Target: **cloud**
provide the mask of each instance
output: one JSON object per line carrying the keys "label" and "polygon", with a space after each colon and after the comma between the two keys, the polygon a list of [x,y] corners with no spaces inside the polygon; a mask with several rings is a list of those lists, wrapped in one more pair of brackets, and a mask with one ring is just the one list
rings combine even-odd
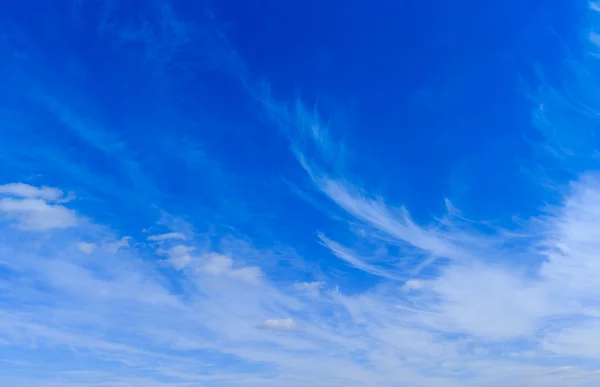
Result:
{"label": "cloud", "polygon": [[173,266],[177,270],[187,270],[202,275],[206,275],[216,277],[227,277],[248,284],[258,284],[262,281],[263,274],[260,268],[253,266],[246,266],[238,264],[234,265],[234,260],[229,256],[214,252],[198,254],[192,254],[197,248],[187,245],[176,245],[166,250],[162,249],[157,250],[159,254],[169,257],[166,262]]}
{"label": "cloud", "polygon": [[87,254],[89,254],[96,248],[96,244],[87,242],[79,242],[77,245],[78,249],[83,252]]}
{"label": "cloud", "polygon": [[76,226],[81,220],[77,217],[73,211],[57,203],[63,200],[63,192],[55,188],[45,187],[37,187],[22,183],[11,183],[0,186],[0,197],[4,195],[9,197],[0,198],[0,212],[8,219],[13,222],[13,226],[22,230],[41,231],[53,229],[63,229]]}
{"label": "cloud", "polygon": [[546,219],[545,240],[541,247],[541,251],[547,259],[541,267],[542,278],[548,282],[561,283],[561,288],[576,296],[594,298],[600,295],[600,289],[597,285],[595,278],[596,273],[600,273],[600,263],[596,258],[595,252],[600,249],[600,232],[596,226],[600,211],[597,207],[600,203],[600,176],[596,173],[585,173],[579,180],[572,183],[570,187],[571,192],[563,201],[562,206],[551,209],[549,215]]}
{"label": "cloud", "polygon": [[162,255],[166,255],[168,258],[167,262],[173,266],[176,270],[182,270],[188,268],[194,259],[190,253],[196,248],[190,246],[184,245],[175,245],[167,250],[159,249],[158,248],[157,252]]}
{"label": "cloud", "polygon": [[275,330],[287,330],[296,328],[297,326],[294,320],[290,318],[286,318],[288,319],[269,319],[265,321],[262,325],[262,327]]}
{"label": "cloud", "polygon": [[516,268],[508,269],[481,264],[481,265],[463,267],[459,265],[448,268],[443,275],[430,283],[432,293],[439,302],[438,307],[433,308],[445,330],[464,333],[490,340],[498,340],[531,336],[543,323],[543,318],[547,318],[556,313],[561,314],[560,304],[554,304],[545,284],[523,276]]}
{"label": "cloud", "polygon": [[[472,251],[463,248],[462,243],[470,242],[486,244],[486,239],[472,235],[445,231],[438,226],[425,228],[416,224],[411,218],[407,210],[402,207],[396,210],[390,209],[381,197],[370,198],[351,185],[342,181],[323,178],[316,181],[320,189],[340,207],[353,216],[378,230],[383,232],[403,244],[418,249],[422,252],[440,257],[463,260],[471,258]],[[470,246],[474,248],[479,246]]]}
{"label": "cloud", "polygon": [[64,196],[63,192],[55,188],[43,186],[44,187],[37,187],[23,183],[9,183],[11,184],[0,185],[0,194],[23,198],[30,198],[41,199],[45,201],[51,201],[49,202],[57,201]]}
{"label": "cloud", "polygon": [[213,253],[203,257],[206,262],[200,266],[199,270],[213,276],[227,276],[249,284],[256,284],[260,283],[262,276],[262,271],[257,267],[249,267],[251,266],[237,268],[233,268],[233,261],[230,257],[219,254]]}
{"label": "cloud", "polygon": [[105,243],[104,247],[106,251],[113,253],[117,252],[121,249],[125,249],[130,247],[130,242],[132,238],[129,236],[125,236],[116,241]]}
{"label": "cloud", "polygon": [[186,240],[187,238],[183,233],[177,232],[172,232],[168,233],[155,235],[152,235],[147,238],[147,240],[151,241],[155,241],[176,240]]}
{"label": "cloud", "polygon": [[322,291],[326,284],[322,281],[316,281],[314,282],[302,282],[294,283],[293,287],[298,293],[306,296],[315,297],[319,297]]}
{"label": "cloud", "polygon": [[317,281],[313,282],[299,282],[294,284],[294,288],[301,291],[308,291],[312,292],[317,291],[322,288],[325,284],[324,282],[320,281]]}
{"label": "cloud", "polygon": [[54,204],[49,204],[41,199],[22,199],[4,198],[0,200],[0,212],[4,214],[8,219],[12,221],[14,226],[23,230],[41,231],[53,229],[60,229],[69,228],[77,225],[80,222],[74,212],[63,206]]}
{"label": "cloud", "polygon": [[[322,282],[303,283],[291,282],[289,286],[278,286],[259,267],[243,265],[244,244],[228,244],[241,249],[231,251],[237,258],[191,244],[180,244],[163,249],[148,244],[149,251],[166,257],[182,274],[182,278],[163,278],[159,267],[140,259],[136,249],[118,249],[80,257],[66,246],[81,240],[78,235],[49,235],[38,249],[6,228],[2,255],[11,271],[21,274],[4,278],[0,284],[10,290],[0,323],[0,336],[17,347],[34,338],[41,352],[52,353],[52,348],[63,346],[89,352],[92,357],[155,370],[165,377],[176,374],[188,382],[202,379],[197,352],[219,354],[213,361],[222,364],[218,356],[233,356],[238,362],[278,368],[276,375],[258,370],[244,379],[249,385],[290,381],[291,386],[309,382],[314,385],[389,385],[406,384],[431,387],[475,383],[501,387],[509,374],[513,382],[527,379],[531,385],[548,386],[548,373],[561,371],[545,363],[553,356],[596,358],[597,353],[583,338],[595,336],[599,308],[587,303],[586,309],[576,306],[595,294],[593,258],[596,247],[594,234],[596,198],[600,196],[600,177],[589,173],[573,184],[563,203],[531,222],[543,238],[530,253],[538,259],[537,274],[521,269],[518,264],[460,261],[450,264],[429,279],[413,278],[401,286],[384,276],[381,284],[355,294],[338,288],[306,300],[296,291],[320,289]],[[584,364],[577,365],[556,380],[583,386],[595,376]],[[113,238],[100,228],[90,244],[113,239],[123,244],[131,238]],[[39,306],[25,313],[18,304],[36,293]],[[322,241],[341,255],[349,252],[322,236]],[[544,258],[560,246],[561,256]],[[24,274],[32,285],[17,282]],[[367,270],[382,270],[376,261]],[[469,369],[470,379],[464,379],[464,369]],[[242,377],[235,372],[226,381]],[[177,281],[179,285],[172,289],[169,281]],[[295,333],[273,335],[270,331]],[[38,285],[47,290],[37,294]],[[564,277],[573,284],[564,286]]]}
{"label": "cloud", "polygon": [[400,279],[398,277],[388,271],[373,265],[371,265],[358,258],[349,250],[329,239],[322,234],[319,234],[319,238],[325,247],[329,248],[333,254],[355,268],[366,272],[373,275],[393,280]]}
{"label": "cloud", "polygon": [[424,281],[418,280],[408,280],[402,285],[401,289],[404,291],[418,291],[422,289],[425,285]]}

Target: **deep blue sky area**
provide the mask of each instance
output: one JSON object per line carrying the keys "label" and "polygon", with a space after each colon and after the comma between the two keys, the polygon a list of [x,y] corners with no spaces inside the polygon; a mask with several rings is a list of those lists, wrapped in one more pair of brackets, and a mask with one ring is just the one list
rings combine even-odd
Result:
{"label": "deep blue sky area", "polygon": [[[462,202],[465,210],[482,211],[495,218],[496,201],[522,211],[536,201],[515,200],[515,196],[528,198],[533,192],[520,192],[510,184],[522,162],[527,163],[531,153],[527,141],[540,140],[529,122],[530,108],[523,94],[521,79],[535,86],[531,68],[538,62],[551,63],[544,68],[551,72],[565,54],[560,45],[576,39],[576,24],[564,22],[576,17],[580,9],[554,2],[541,8],[536,2],[505,2],[498,4],[431,2],[424,3],[387,1],[370,4],[360,1],[247,2],[227,1],[215,3],[175,2],[172,9],[189,22],[198,21],[219,26],[246,66],[252,77],[267,80],[277,98],[302,98],[330,121],[334,133],[348,142],[352,173],[379,192],[410,206],[418,217],[443,210],[443,196]],[[151,151],[166,124],[182,139],[191,141],[198,137],[230,173],[242,175],[253,184],[272,184],[272,165],[294,169],[293,160],[281,164],[283,138],[272,137],[273,128],[259,118],[251,101],[245,101],[239,86],[218,66],[207,65],[206,70],[163,80],[151,63],[139,63],[139,54],[147,49],[138,41],[117,49],[99,29],[116,22],[126,28],[140,24],[159,2],[127,2],[115,11],[118,22],[109,19],[103,5],[93,2],[39,2],[39,12],[32,12],[25,3],[6,4],[11,16],[8,28],[18,32],[15,38],[19,47],[35,47],[35,54],[45,57],[45,64],[32,63],[32,72],[62,93],[81,96],[73,102],[103,118],[103,124],[119,127],[121,136],[144,134],[145,141],[132,146]],[[159,177],[167,190],[183,190],[175,175]],[[183,54],[177,62],[195,61],[205,52]],[[173,125],[172,117],[184,114],[186,121]],[[472,197],[488,196],[486,203],[473,203]],[[360,145],[360,160],[351,152]],[[233,110],[230,101],[238,101]]]}
{"label": "deep blue sky area", "polygon": [[439,387],[476,386],[588,387],[600,384],[599,326],[600,180],[598,173],[599,5],[582,1],[521,1],[205,0],[0,0],[0,385],[19,387],[136,386],[349,386]]}
{"label": "deep blue sky area", "polygon": [[[541,61],[558,66],[565,53],[558,42],[575,40],[576,28],[564,21],[581,10],[558,3],[547,4],[541,12],[537,2],[503,2],[497,5],[472,2],[431,2],[423,3],[386,1],[368,5],[363,1],[337,2],[266,2],[256,3],[221,2],[214,8],[226,23],[228,36],[256,74],[268,78],[279,95],[295,97],[300,94],[329,113],[334,126],[339,125],[349,143],[361,146],[361,160],[355,171],[362,179],[421,211],[438,211],[441,205],[440,193],[468,203],[474,197],[491,195],[494,200],[517,203],[514,197],[528,194],[515,191],[515,186],[502,190],[514,176],[519,164],[532,153],[526,141],[535,141],[541,138],[529,124],[530,105],[523,95],[521,80],[535,84],[537,80],[531,76],[534,64]],[[452,181],[457,175],[469,181],[462,183],[477,186],[479,193],[454,187]],[[486,164],[480,171],[474,164],[465,172],[463,165],[474,158]],[[495,216],[491,208],[475,207],[473,211],[490,211],[488,216]],[[372,173],[373,169],[386,171],[382,177]]]}

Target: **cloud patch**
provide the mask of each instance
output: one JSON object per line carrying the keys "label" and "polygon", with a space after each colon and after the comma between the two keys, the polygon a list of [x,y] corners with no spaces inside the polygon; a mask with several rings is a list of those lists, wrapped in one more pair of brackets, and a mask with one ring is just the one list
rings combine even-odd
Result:
{"label": "cloud patch", "polygon": [[295,321],[289,317],[285,319],[269,319],[264,322],[261,327],[274,330],[288,330],[295,329],[298,327]]}
{"label": "cloud patch", "polygon": [[12,224],[16,228],[27,231],[43,231],[55,229],[64,229],[76,226],[82,221],[73,211],[58,203],[64,198],[62,191],[53,188],[45,187],[37,187],[21,183],[12,183],[0,186],[0,211]]}
{"label": "cloud patch", "polygon": [[187,240],[187,238],[184,233],[176,232],[171,232],[169,233],[152,235],[147,238],[147,240],[160,242],[168,240]]}

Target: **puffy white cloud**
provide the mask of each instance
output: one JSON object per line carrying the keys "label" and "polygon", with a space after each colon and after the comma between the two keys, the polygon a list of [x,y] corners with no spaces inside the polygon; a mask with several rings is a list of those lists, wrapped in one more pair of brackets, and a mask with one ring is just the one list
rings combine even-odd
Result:
{"label": "puffy white cloud", "polygon": [[28,231],[40,231],[69,228],[79,224],[80,220],[75,212],[58,203],[66,201],[63,197],[63,192],[59,189],[48,187],[37,187],[22,183],[11,183],[0,186],[0,212],[8,219],[12,222],[14,227]]}
{"label": "puffy white cloud", "polygon": [[23,183],[8,183],[10,184],[0,185],[0,194],[23,198],[32,198],[41,199],[47,201],[57,201],[62,198],[64,194],[61,190],[55,188],[43,186],[41,187],[37,187]]}
{"label": "puffy white cloud", "polygon": [[202,257],[204,262],[201,266],[202,271],[211,275],[220,275],[227,274],[232,271],[233,267],[233,261],[230,257],[215,253],[211,253],[207,255]]}
{"label": "puffy white cloud", "polygon": [[413,279],[407,281],[402,285],[401,289],[406,292],[413,291],[418,291],[424,288],[425,284],[424,281]]}
{"label": "puffy white cloud", "polygon": [[30,231],[41,231],[53,229],[62,229],[75,226],[80,222],[75,212],[61,205],[55,204],[49,204],[45,201],[41,199],[25,199],[3,198],[0,201],[0,212],[13,222],[14,226],[20,229]]}
{"label": "puffy white cloud", "polygon": [[177,270],[183,270],[189,267],[194,260],[194,258],[190,253],[194,251],[194,247],[189,246],[185,245],[176,245],[166,250],[158,249],[157,252],[162,255],[166,255],[168,257],[167,262],[171,265]]}
{"label": "puffy white cloud", "polygon": [[200,264],[197,269],[199,272],[214,276],[226,276],[248,284],[256,284],[260,283],[263,275],[261,269],[257,267],[248,266],[234,267],[234,263],[232,258],[228,256],[216,253],[209,253],[209,254],[202,256]]}
{"label": "puffy white cloud", "polygon": [[234,265],[234,260],[229,256],[213,252],[194,255],[195,247],[184,245],[176,245],[166,249],[158,249],[157,252],[168,257],[167,262],[178,270],[185,270],[190,269],[198,274],[207,275],[217,277],[227,277],[248,284],[258,284],[262,281],[263,274],[260,268],[253,266]]}

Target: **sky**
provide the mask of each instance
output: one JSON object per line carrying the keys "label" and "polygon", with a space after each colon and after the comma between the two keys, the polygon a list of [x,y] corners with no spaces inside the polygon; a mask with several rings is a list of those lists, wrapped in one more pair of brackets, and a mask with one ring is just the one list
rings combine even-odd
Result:
{"label": "sky", "polygon": [[0,1],[0,385],[14,387],[220,387],[224,386],[579,387],[600,386],[600,140],[600,5],[583,1],[435,1],[296,0],[282,1],[74,0]]}

